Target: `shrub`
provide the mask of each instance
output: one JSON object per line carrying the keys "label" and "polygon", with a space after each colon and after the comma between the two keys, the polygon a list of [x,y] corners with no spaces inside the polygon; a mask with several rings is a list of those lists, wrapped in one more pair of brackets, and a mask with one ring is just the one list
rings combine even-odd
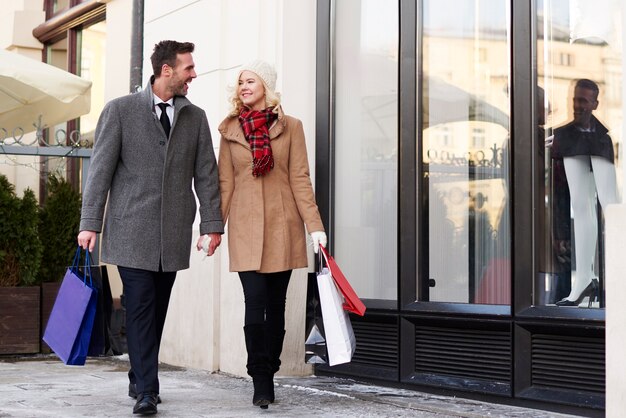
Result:
{"label": "shrub", "polygon": [[62,280],[66,269],[71,263],[77,247],[76,237],[79,231],[81,204],[81,195],[73,189],[72,185],[62,178],[51,175],[48,179],[47,198],[40,211],[40,217],[39,234],[41,241],[45,247],[39,277],[41,282],[54,282]]}
{"label": "shrub", "polygon": [[41,263],[43,248],[38,234],[39,220],[38,206],[33,190],[26,189],[22,198],[17,197],[13,186],[4,175],[0,175],[0,286],[27,286],[35,284]]}

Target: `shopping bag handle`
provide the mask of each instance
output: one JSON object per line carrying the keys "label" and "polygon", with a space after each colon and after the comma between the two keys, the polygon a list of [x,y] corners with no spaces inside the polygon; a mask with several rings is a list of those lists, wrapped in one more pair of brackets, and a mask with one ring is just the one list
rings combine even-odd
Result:
{"label": "shopping bag handle", "polygon": [[[91,270],[91,258],[90,253],[88,249],[86,249],[85,252],[85,275],[88,275],[89,279],[89,287],[93,287],[92,275]],[[86,285],[86,277],[88,276],[85,276],[83,281]]]}
{"label": "shopping bag handle", "polygon": [[[92,277],[91,270],[91,259],[89,249],[85,249],[85,268],[82,276],[84,284],[87,284],[87,277],[89,277],[89,286],[93,287]],[[82,247],[78,245],[72,264],[71,268],[78,276],[80,271],[79,266],[82,253]]]}
{"label": "shopping bag handle", "polygon": [[73,261],[71,265],[72,271],[78,271],[79,263],[80,263],[81,251],[82,250],[81,246],[78,246],[74,256]]}
{"label": "shopping bag handle", "polygon": [[318,251],[318,274],[320,274],[322,272],[323,268],[323,256],[321,251]]}
{"label": "shopping bag handle", "polygon": [[330,268],[326,254],[325,247],[320,244],[319,245],[318,255],[319,259],[319,273],[321,273],[324,267],[324,265],[330,269]]}

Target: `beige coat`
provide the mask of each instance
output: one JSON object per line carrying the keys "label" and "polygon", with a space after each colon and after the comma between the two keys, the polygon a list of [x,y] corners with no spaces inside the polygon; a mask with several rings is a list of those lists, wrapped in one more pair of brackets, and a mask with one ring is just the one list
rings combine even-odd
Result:
{"label": "beige coat", "polygon": [[219,171],[222,215],[224,222],[228,222],[228,238],[230,258],[230,271],[236,272],[243,271],[275,272],[298,268],[307,267],[307,251],[304,224],[309,232],[324,231],[311,184],[304,133],[301,121],[281,113],[278,119],[270,129],[271,146],[274,159],[274,167],[268,174],[258,177],[252,176],[252,152],[236,117],[227,117],[220,125],[221,140],[218,163]]}

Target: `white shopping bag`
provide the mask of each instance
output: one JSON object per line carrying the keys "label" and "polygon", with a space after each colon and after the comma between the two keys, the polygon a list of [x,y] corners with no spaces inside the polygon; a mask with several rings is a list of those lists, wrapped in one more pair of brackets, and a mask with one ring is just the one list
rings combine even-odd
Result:
{"label": "white shopping bag", "polygon": [[317,282],[319,293],[327,352],[328,354],[328,364],[331,366],[350,362],[354,353],[356,346],[356,341],[348,313],[343,308],[344,300],[332,277],[328,268],[324,267],[321,272],[317,274]]}

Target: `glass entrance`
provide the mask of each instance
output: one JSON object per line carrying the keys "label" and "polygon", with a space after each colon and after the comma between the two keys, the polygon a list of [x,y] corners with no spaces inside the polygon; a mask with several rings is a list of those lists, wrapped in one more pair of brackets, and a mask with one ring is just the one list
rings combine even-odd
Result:
{"label": "glass entrance", "polygon": [[422,298],[427,301],[509,305],[511,292],[509,159],[510,73],[510,11],[506,0],[426,0],[423,5],[422,47],[423,51],[422,108],[418,109],[423,138],[422,149],[423,158],[422,185],[427,197],[427,212],[424,218],[424,228],[427,233],[429,296]]}

